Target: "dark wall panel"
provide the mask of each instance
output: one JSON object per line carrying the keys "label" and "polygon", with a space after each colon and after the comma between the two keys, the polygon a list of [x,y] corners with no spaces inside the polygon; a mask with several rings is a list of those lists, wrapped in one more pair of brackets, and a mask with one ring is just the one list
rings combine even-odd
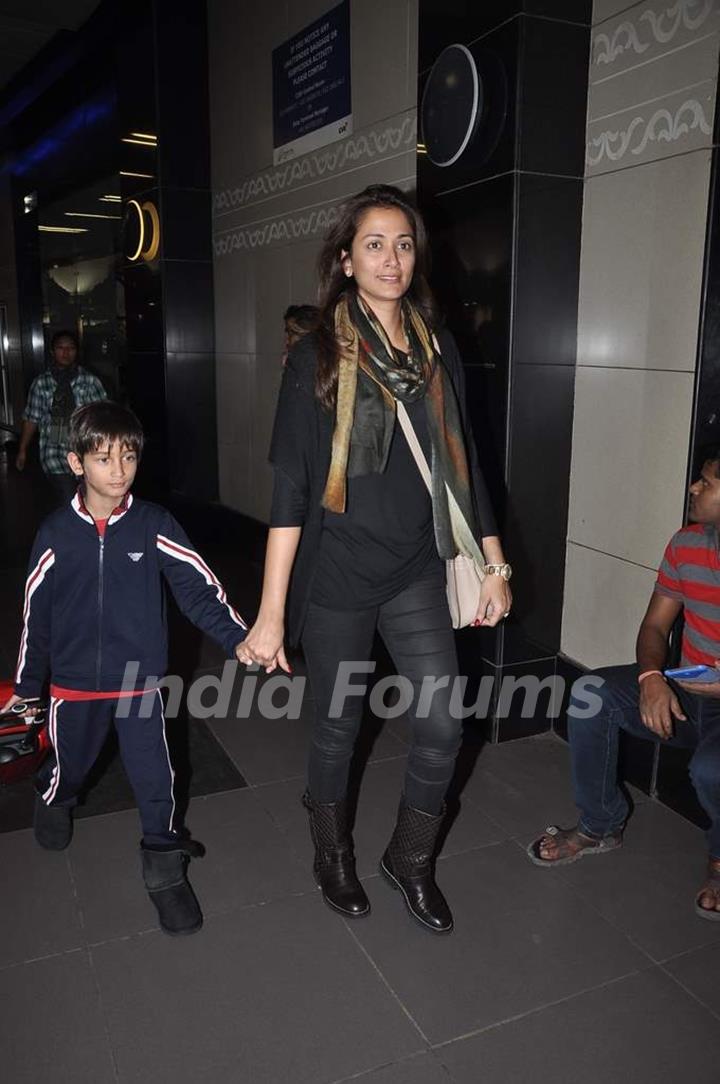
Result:
{"label": "dark wall panel", "polygon": [[535,18],[521,19],[520,90],[520,115],[518,165],[520,169],[534,172],[582,176],[584,169],[586,110],[586,96],[582,91],[587,85],[589,58],[589,35],[587,27]]}
{"label": "dark wall panel", "polygon": [[453,42],[469,43],[478,39],[504,22],[524,13],[556,20],[562,20],[586,26],[590,24],[592,11],[592,0],[421,0],[421,25],[419,59],[420,73],[431,65],[437,54],[447,45]]}
{"label": "dark wall panel", "polygon": [[217,501],[217,446],[215,405],[215,374],[212,354],[168,352],[166,361],[168,398],[170,471],[175,489],[180,492],[192,494],[197,500]]}
{"label": "dark wall panel", "polygon": [[[420,1],[420,68],[427,68],[450,41],[466,45],[476,62],[484,94],[484,109],[476,132],[458,161],[443,169],[421,153],[418,166],[418,200],[429,222],[434,262],[432,282],[464,357],[470,418],[501,525],[506,550],[515,570],[513,615],[505,626],[480,638],[477,657],[496,666],[499,678],[506,672],[552,673],[560,639],[571,453],[582,209],[585,122],[591,3],[560,0],[519,0],[503,3],[439,5],[435,0]],[[511,716],[495,720],[494,737],[499,740],[546,728],[547,719],[525,720]],[[425,71],[418,86],[422,96],[429,72]]]}
{"label": "dark wall panel", "polygon": [[579,179],[520,174],[518,181],[517,256],[515,266],[515,302],[513,328],[513,354],[517,364],[557,364],[574,366],[576,361],[579,270],[582,216],[583,182]]}
{"label": "dark wall panel", "polygon": [[525,635],[549,652],[558,652],[560,643],[566,540],[574,390],[574,367],[566,365],[525,365],[513,394],[508,480],[508,503],[505,525],[506,544],[511,555],[514,569],[515,619]]}

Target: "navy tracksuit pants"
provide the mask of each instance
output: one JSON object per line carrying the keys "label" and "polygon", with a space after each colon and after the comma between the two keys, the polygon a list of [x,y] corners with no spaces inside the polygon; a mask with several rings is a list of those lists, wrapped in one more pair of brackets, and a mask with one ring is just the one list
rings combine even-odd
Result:
{"label": "navy tracksuit pants", "polygon": [[44,762],[35,787],[46,804],[75,806],[78,792],[98,756],[113,723],[117,732],[121,757],[138,805],[145,843],[160,844],[176,840],[175,825],[174,777],[166,739],[162,696],[158,690],[139,696],[121,699],[73,701],[51,697],[48,730],[54,753]]}

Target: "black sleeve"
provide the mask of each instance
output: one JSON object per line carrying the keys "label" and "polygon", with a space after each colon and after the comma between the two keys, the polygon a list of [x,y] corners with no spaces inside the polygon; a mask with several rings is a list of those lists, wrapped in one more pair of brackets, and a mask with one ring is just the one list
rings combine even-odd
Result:
{"label": "black sleeve", "polygon": [[306,517],[308,504],[307,498],[296,486],[290,477],[280,468],[276,466],[274,470],[274,481],[270,519],[270,527],[280,527],[303,526]]}
{"label": "black sleeve", "polygon": [[479,464],[476,446],[471,426],[468,419],[466,398],[464,369],[454,337],[446,329],[437,335],[443,359],[449,371],[457,396],[460,409],[468,459],[468,464],[472,481],[480,537],[498,536],[499,532],[486,484]]}
{"label": "black sleeve", "polygon": [[[268,459],[275,469],[275,484],[272,525],[300,525],[295,522],[275,523],[275,512],[284,517],[292,507],[292,515],[302,508],[303,521],[310,495],[316,451],[316,402],[314,392],[316,357],[311,334],[303,338],[291,351],[284,370],[276,411]],[[294,492],[288,488],[288,482],[292,485]]]}
{"label": "black sleeve", "polygon": [[216,640],[225,650],[230,659],[234,656],[235,648],[247,635],[247,626],[237,611],[232,607],[220,582],[198,552],[194,550],[186,534],[169,512],[164,512],[156,538],[160,570],[165,578],[180,609],[196,627]]}

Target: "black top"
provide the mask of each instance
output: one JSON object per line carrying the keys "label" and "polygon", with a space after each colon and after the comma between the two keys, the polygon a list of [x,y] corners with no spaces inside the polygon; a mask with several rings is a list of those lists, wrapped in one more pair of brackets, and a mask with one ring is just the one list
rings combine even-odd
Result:
{"label": "black top", "polygon": [[[440,562],[435,545],[431,499],[400,425],[396,425],[385,470],[348,479],[346,513],[325,512],[318,559],[311,589],[311,600],[319,605],[341,610],[360,609],[381,605],[417,579],[432,561]],[[420,400],[407,405],[408,413],[427,458],[432,454],[424,402]],[[275,484],[278,490],[291,483],[282,473]]]}
{"label": "black top", "polygon": [[[430,497],[399,424],[395,430],[385,471],[347,480],[347,512],[335,515],[322,509],[321,502],[329,467],[334,418],[332,413],[323,409],[314,394],[316,351],[313,335],[306,336],[293,348],[285,368],[269,457],[276,470],[271,519],[272,527],[303,526],[302,536],[291,579],[289,610],[289,642],[298,643],[309,601],[337,609],[353,609],[380,605],[416,579],[434,561],[440,561],[435,545]],[[458,395],[481,537],[498,533],[466,418],[464,395],[464,373],[454,340],[447,331],[438,335],[443,360]],[[424,401],[420,400],[406,408],[428,460],[431,449]]]}

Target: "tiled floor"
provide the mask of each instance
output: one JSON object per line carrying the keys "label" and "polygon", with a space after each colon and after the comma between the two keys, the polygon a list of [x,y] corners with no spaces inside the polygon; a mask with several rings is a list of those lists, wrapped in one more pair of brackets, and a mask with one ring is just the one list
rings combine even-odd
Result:
{"label": "tiled floor", "polygon": [[[187,823],[207,847],[207,857],[192,863],[190,875],[205,910],[205,928],[193,938],[169,939],[158,930],[140,880],[137,813],[131,810],[80,819],[69,851],[51,855],[36,848],[30,830],[0,833],[0,1078],[10,1083],[173,1084],[340,1084],[607,1084],[624,1077],[636,1084],[717,1084],[720,1079],[720,925],[696,919],[691,906],[705,858],[703,834],[676,814],[640,796],[622,851],[560,870],[539,870],[528,861],[523,848],[546,824],[573,820],[566,746],[551,735],[482,749],[438,861],[438,878],[454,908],[457,929],[447,938],[434,937],[411,923],[375,866],[393,823],[407,745],[402,723],[392,723],[368,741],[355,830],[359,867],[374,910],[365,920],[344,921],[324,906],[312,880],[306,815],[299,805],[311,704],[296,723],[234,718],[234,701],[227,716],[211,727],[249,786],[192,799]],[[219,660],[205,645],[200,658],[207,670]]]}
{"label": "tiled floor", "polygon": [[[522,851],[536,829],[571,812],[566,749],[557,738],[543,737],[486,749],[438,864],[438,877],[454,907],[457,929],[447,938],[435,938],[412,924],[374,867],[391,826],[403,765],[402,749],[370,761],[363,777],[356,835],[360,868],[374,910],[367,919],[347,923],[324,907],[311,878],[301,776],[273,779],[270,771],[250,787],[192,800],[187,821],[207,847],[207,857],[192,864],[192,879],[205,910],[205,929],[188,940],[171,940],[158,931],[139,876],[136,813],[132,810],[80,820],[70,850],[58,855],[39,851],[29,830],[0,834],[0,930],[0,1047],[7,1081],[224,1082],[320,1084],[356,1079],[372,1084],[465,1082],[606,1084],[625,1072],[635,1082],[717,1084],[720,1053],[720,999],[717,992],[720,926],[695,919],[690,902],[703,865],[704,846],[698,830],[656,803],[639,801],[623,851],[561,871],[538,871]],[[528,799],[515,786],[536,763],[538,777]],[[239,770],[251,777],[250,762],[233,750]]]}

